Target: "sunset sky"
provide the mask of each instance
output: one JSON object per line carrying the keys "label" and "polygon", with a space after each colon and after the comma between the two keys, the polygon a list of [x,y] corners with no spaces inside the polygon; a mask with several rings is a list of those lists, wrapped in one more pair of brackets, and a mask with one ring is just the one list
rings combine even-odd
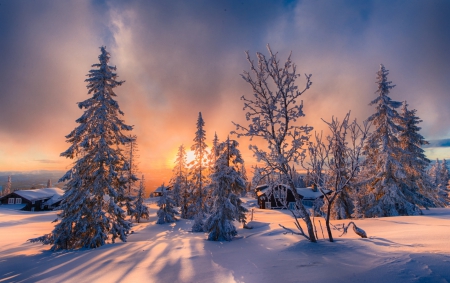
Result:
{"label": "sunset sky", "polygon": [[[334,115],[340,117],[350,110],[361,122],[376,110],[368,105],[375,97],[375,75],[381,62],[390,72],[390,78],[396,86],[391,93],[392,99],[409,103],[423,121],[421,134],[435,146],[427,149],[428,158],[450,158],[450,66],[450,1],[356,1],[256,1],[84,1],[0,0],[0,171],[67,170],[71,162],[58,155],[69,147],[64,138],[76,125],[75,120],[84,113],[75,104],[88,98],[85,80],[91,64],[97,63],[101,45],[105,45],[111,54],[111,64],[116,65],[119,78],[127,82],[116,89],[119,105],[125,114],[124,120],[135,127],[134,132],[138,137],[141,170],[151,175],[172,167],[177,147],[182,144],[192,146],[198,113],[202,111],[209,145],[216,131],[222,141],[234,128],[231,121],[241,122],[245,119],[240,96],[252,94],[250,88],[239,75],[249,68],[244,51],[249,50],[252,57],[258,51],[267,54],[266,43],[284,60],[291,50],[299,73],[312,74],[313,87],[303,95],[305,118],[299,123],[312,125],[318,130],[324,128],[321,118],[328,120]],[[246,141],[239,140],[247,164],[254,163]],[[298,81],[299,87],[304,85],[303,75]]]}

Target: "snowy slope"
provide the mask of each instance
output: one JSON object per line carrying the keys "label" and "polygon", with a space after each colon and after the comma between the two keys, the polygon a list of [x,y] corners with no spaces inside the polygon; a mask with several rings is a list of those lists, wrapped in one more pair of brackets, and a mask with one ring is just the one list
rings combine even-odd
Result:
{"label": "snowy slope", "polygon": [[[284,235],[278,224],[295,228],[288,211],[254,209],[253,230],[238,228],[238,237],[230,242],[206,242],[206,234],[189,232],[193,222],[184,219],[173,224],[155,225],[157,206],[150,204],[151,217],[150,221],[135,225],[127,243],[118,243],[104,246],[98,249],[51,253],[46,246],[36,243],[26,243],[27,239],[51,232],[56,212],[27,212],[8,209],[5,205],[0,207],[0,282],[220,282],[450,282],[450,209],[431,209],[422,216],[397,217],[357,220],[357,224],[367,232],[369,239],[361,239],[352,232],[339,238],[339,232],[335,231],[336,243],[330,243],[322,238],[319,221],[324,225],[324,218],[315,218],[320,241],[314,245],[295,235]],[[335,225],[346,221],[332,221]]]}

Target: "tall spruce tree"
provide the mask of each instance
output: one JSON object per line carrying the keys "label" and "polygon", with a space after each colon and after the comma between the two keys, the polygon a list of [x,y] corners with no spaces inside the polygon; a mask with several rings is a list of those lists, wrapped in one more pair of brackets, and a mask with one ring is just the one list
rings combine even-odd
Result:
{"label": "tall spruce tree", "polygon": [[389,71],[381,64],[377,75],[377,98],[369,104],[376,106],[376,112],[368,118],[375,129],[368,137],[364,147],[366,172],[371,172],[367,177],[364,204],[360,205],[365,209],[365,215],[369,217],[374,217],[421,214],[421,212],[417,205],[421,204],[421,196],[415,187],[410,187],[403,158],[405,154],[397,137],[404,129],[399,125],[404,122],[397,110],[403,103],[392,100],[389,96],[390,91],[394,86],[388,78]]}
{"label": "tall spruce tree", "polygon": [[197,129],[195,134],[194,143],[191,148],[195,154],[195,159],[191,167],[191,179],[193,186],[193,202],[195,206],[195,215],[196,213],[194,224],[192,228],[193,232],[203,232],[203,220],[206,211],[205,202],[206,193],[205,189],[207,180],[206,170],[207,172],[207,165],[206,161],[207,157],[207,152],[206,150],[207,146],[205,142],[206,140],[206,133],[204,129],[205,124],[200,111],[197,122]]}
{"label": "tall spruce tree", "polygon": [[121,206],[126,200],[126,188],[127,184],[126,171],[129,167],[128,160],[123,154],[122,148],[131,140],[123,132],[132,130],[131,126],[125,124],[120,116],[124,114],[120,109],[115,97],[114,88],[122,85],[123,81],[117,81],[116,67],[108,65],[110,56],[105,47],[101,47],[101,53],[99,57],[99,63],[92,65],[93,69],[89,71],[87,82],[88,94],[92,94],[92,97],[78,104],[80,109],[85,109],[84,114],[76,121],[79,125],[66,137],[71,146],[60,155],[75,160],[73,167],[58,181],[63,182],[67,181],[59,215],[61,220],[50,234],[31,240],[32,241],[41,241],[45,244],[53,244],[51,250],[89,248],[96,248],[102,246],[109,240],[114,242],[117,237],[125,242],[132,223],[125,219],[125,213]]}

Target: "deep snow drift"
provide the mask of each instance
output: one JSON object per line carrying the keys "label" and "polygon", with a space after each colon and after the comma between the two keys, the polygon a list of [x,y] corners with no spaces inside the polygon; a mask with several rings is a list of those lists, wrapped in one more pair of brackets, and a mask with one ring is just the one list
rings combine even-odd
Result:
{"label": "deep snow drift", "polygon": [[[315,217],[320,242],[314,244],[296,235],[285,234],[279,223],[294,229],[293,219],[287,210],[266,210],[254,209],[253,229],[249,230],[238,227],[238,236],[230,242],[206,242],[206,233],[191,233],[192,220],[181,220],[173,224],[156,225],[156,206],[153,202],[150,206],[150,220],[133,226],[134,233],[128,236],[128,242],[109,244],[96,249],[59,252],[48,252],[49,246],[26,242],[26,240],[49,232],[53,229],[56,212],[28,212],[11,209],[16,206],[0,205],[0,282],[184,282],[450,282],[450,208],[424,210],[424,215],[356,220],[357,225],[367,232],[369,238],[361,239],[349,229],[349,233],[339,238],[340,232],[333,231],[336,242],[331,243],[322,237],[319,220],[324,228],[324,219]],[[254,200],[245,199],[250,210],[255,204]],[[346,221],[331,221],[335,225]]]}

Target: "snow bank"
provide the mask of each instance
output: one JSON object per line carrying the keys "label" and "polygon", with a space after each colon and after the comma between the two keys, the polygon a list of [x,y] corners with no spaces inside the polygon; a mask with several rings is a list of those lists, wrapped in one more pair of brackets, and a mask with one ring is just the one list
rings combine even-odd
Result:
{"label": "snow bank", "polygon": [[[8,206],[0,206],[0,282],[220,282],[391,282],[450,282],[450,208],[424,210],[424,215],[356,220],[356,224],[366,231],[370,238],[362,239],[351,231],[339,239],[339,232],[333,231],[336,242],[331,243],[322,237],[321,226],[325,228],[323,218],[315,217],[315,223],[319,238],[318,244],[309,243],[301,237],[284,233],[279,224],[295,229],[290,213],[285,210],[268,210],[254,209],[253,229],[243,229],[236,223],[238,235],[232,242],[216,242],[206,241],[207,234],[189,232],[193,221],[183,220],[170,224],[156,225],[156,204],[150,204],[150,220],[133,226],[134,233],[128,237],[128,242],[106,245],[97,249],[51,253],[48,246],[25,242],[30,238],[50,232],[54,226],[55,212],[26,212],[4,209]],[[331,221],[335,225],[348,221]]]}

